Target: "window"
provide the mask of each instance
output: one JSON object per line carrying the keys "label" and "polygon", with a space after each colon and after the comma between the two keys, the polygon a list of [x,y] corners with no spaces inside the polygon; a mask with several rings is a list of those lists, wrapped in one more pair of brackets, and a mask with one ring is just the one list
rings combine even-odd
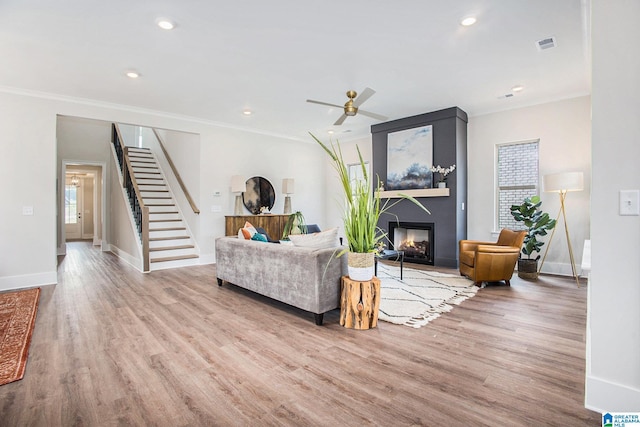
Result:
{"label": "window", "polygon": [[524,199],[538,194],[538,152],[539,140],[505,144],[497,146],[497,220],[498,230],[503,228],[522,229],[523,225],[515,221],[510,212],[510,207],[515,204],[520,204]]}
{"label": "window", "polygon": [[[353,164],[348,164],[347,166],[349,178],[352,185],[359,181],[364,181],[364,176],[361,163],[355,163]],[[369,162],[365,161],[364,164],[368,174],[369,178],[372,178],[370,169]],[[375,180],[371,180],[371,182],[375,182]]]}
{"label": "window", "polygon": [[76,224],[78,219],[77,214],[77,186],[70,184],[65,184],[65,224]]}

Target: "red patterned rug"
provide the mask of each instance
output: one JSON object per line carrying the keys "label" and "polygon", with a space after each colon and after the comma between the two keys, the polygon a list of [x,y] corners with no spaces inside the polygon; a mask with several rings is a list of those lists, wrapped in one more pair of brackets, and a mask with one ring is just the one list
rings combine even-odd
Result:
{"label": "red patterned rug", "polygon": [[29,347],[34,326],[39,299],[40,287],[23,291],[0,293],[0,386],[23,378],[27,360]]}

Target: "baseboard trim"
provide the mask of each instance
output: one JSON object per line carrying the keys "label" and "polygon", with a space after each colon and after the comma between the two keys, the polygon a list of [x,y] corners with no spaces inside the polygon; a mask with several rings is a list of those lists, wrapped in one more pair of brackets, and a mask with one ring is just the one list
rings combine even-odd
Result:
{"label": "baseboard trim", "polygon": [[587,375],[586,380],[585,407],[591,410],[602,413],[609,412],[638,412],[638,402],[640,402],[640,390]]}
{"label": "baseboard trim", "polygon": [[141,260],[124,251],[120,249],[116,246],[111,244],[109,247],[109,251],[111,252],[119,258],[126,262],[137,270],[143,272],[142,264]]}
{"label": "baseboard trim", "polygon": [[216,261],[215,254],[211,253],[211,254],[200,255],[199,260],[199,265],[215,264]]}
{"label": "baseboard trim", "polygon": [[47,285],[57,284],[57,274],[56,270],[51,272],[22,275],[0,277],[0,291],[16,289],[31,288]]}
{"label": "baseboard trim", "polygon": [[[552,262],[546,261],[543,266],[541,273],[551,274],[553,275],[573,277],[573,273],[572,268],[570,263],[562,263]],[[582,276],[582,269],[580,265],[576,263],[576,269],[579,277],[586,277],[587,271],[584,272],[586,276]]]}

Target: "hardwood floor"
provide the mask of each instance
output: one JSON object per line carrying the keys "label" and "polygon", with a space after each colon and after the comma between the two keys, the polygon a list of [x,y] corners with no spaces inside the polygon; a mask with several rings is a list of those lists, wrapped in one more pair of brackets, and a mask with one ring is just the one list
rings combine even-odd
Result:
{"label": "hardwood floor", "polygon": [[0,426],[85,426],[138,425],[175,426],[220,425],[315,425],[538,426],[545,425],[570,426],[601,425],[601,415],[583,408],[584,392],[586,287],[578,289],[571,279],[544,277],[535,283],[513,278],[511,286],[488,286],[453,310],[420,329],[380,322],[377,328],[362,332],[340,327],[338,309],[325,315],[325,326],[316,326],[312,315],[227,284],[217,287],[214,265],[159,271],[143,275],[111,254],[102,252],[83,241],[67,244],[68,253],[59,266],[59,285],[43,287],[25,378],[0,387]]}

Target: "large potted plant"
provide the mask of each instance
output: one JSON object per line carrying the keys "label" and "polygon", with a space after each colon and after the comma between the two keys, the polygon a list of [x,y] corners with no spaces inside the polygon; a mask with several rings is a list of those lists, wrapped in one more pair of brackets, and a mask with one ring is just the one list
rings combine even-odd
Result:
{"label": "large potted plant", "polygon": [[[548,230],[554,229],[557,220],[550,218],[548,213],[542,211],[540,207],[542,203],[539,196],[526,197],[521,205],[512,205],[510,211],[515,220],[523,223],[526,228],[527,233],[525,237],[518,262],[518,276],[525,279],[537,279],[538,275],[538,261],[540,257],[540,251],[544,244],[544,241],[539,241],[536,237],[546,235]],[[538,255],[533,257],[536,252]],[[521,257],[524,254],[526,258]]]}
{"label": "large potted plant", "polygon": [[363,178],[364,179],[351,181],[349,176],[347,167],[344,161],[339,143],[324,144],[314,135],[310,134],[329,156],[338,175],[345,197],[343,220],[344,232],[349,247],[337,255],[341,256],[347,251],[349,276],[352,280],[361,281],[371,280],[374,273],[374,258],[378,245],[388,235],[377,225],[381,214],[385,213],[403,199],[409,199],[426,212],[430,214],[428,210],[414,198],[406,195],[401,195],[400,199],[391,203],[389,198],[382,204],[379,191],[381,187],[380,179],[376,176],[375,191],[373,191],[372,179],[368,172],[360,151],[356,145]]}

